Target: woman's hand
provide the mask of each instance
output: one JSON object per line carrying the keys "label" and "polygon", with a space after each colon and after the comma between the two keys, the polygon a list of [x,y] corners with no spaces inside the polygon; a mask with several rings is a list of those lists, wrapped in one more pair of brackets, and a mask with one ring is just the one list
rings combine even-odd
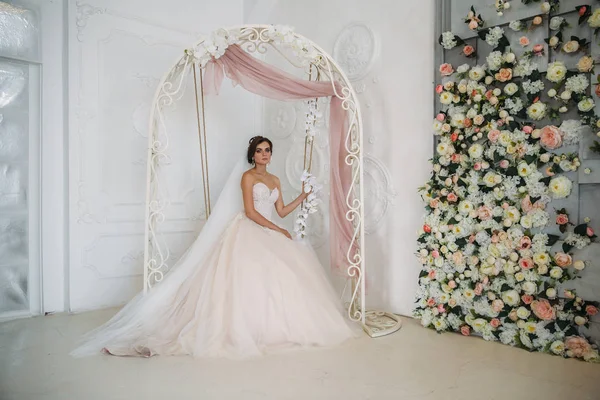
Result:
{"label": "woman's hand", "polygon": [[280,228],[279,231],[281,233],[287,237],[287,238],[291,240],[292,238],[291,234],[286,230],[282,228]]}

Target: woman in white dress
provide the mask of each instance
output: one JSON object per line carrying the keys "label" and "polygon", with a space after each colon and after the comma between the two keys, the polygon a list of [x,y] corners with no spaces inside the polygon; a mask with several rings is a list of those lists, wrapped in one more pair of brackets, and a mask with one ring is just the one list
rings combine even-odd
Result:
{"label": "woman in white dress", "polygon": [[360,334],[347,319],[342,306],[312,248],[305,242],[292,240],[289,233],[272,222],[271,218],[274,211],[284,218],[301,204],[308,195],[304,193],[287,205],[283,203],[279,178],[267,172],[273,149],[270,139],[258,136],[251,139],[248,148],[247,161],[255,166],[242,174],[241,182],[243,210],[239,210],[239,178],[234,170],[219,199],[214,211],[197,239],[164,279],[146,294],[140,293],[108,322],[87,335],[81,346],[72,352],[75,357],[103,352],[118,356],[187,355],[198,357],[216,357],[243,358],[287,349],[335,345]]}

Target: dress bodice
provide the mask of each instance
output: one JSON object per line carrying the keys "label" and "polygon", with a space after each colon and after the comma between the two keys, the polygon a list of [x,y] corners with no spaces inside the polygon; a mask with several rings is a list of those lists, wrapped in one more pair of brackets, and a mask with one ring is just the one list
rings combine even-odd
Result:
{"label": "dress bodice", "polygon": [[279,192],[277,188],[270,190],[266,184],[260,182],[253,185],[253,193],[254,207],[257,212],[270,221],[272,220],[272,214],[274,209],[274,205],[277,200],[279,196]]}

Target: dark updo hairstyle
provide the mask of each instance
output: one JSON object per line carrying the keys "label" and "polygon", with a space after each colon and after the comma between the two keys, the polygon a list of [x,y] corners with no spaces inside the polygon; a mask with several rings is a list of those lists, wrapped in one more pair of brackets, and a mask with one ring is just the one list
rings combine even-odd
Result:
{"label": "dark updo hairstyle", "polygon": [[249,140],[249,144],[247,154],[247,160],[249,164],[253,164],[253,158],[255,153],[258,146],[266,141],[269,145],[271,150],[271,154],[273,151],[273,146],[272,142],[268,138],[261,136],[255,136]]}

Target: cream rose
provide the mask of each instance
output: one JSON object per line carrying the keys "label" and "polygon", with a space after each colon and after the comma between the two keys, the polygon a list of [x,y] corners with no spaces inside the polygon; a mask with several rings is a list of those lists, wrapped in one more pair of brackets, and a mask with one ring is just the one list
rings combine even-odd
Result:
{"label": "cream rose", "polygon": [[549,46],[553,48],[557,46],[559,42],[559,38],[555,36],[552,36],[549,40]]}
{"label": "cream rose", "polygon": [[558,267],[553,267],[550,271],[550,276],[555,279],[559,279],[562,277],[563,273],[563,272],[562,268]]}
{"label": "cream rose", "polygon": [[581,271],[582,270],[585,268],[585,262],[580,260],[578,260],[573,263],[573,267],[577,270]]}
{"label": "cream rose", "polygon": [[549,185],[549,189],[551,194],[554,199],[566,198],[570,195],[572,187],[572,181],[568,178],[562,175],[557,177],[556,177],[551,180]]}
{"label": "cream rose", "polygon": [[504,91],[507,95],[511,96],[515,94],[518,90],[519,88],[517,84],[511,82],[505,86]]}
{"label": "cream rose", "polygon": [[471,80],[478,81],[482,79],[485,75],[485,70],[481,67],[480,66],[476,66],[471,69],[469,73],[469,77]]}
{"label": "cream rose", "polygon": [[440,102],[443,104],[447,105],[452,103],[453,99],[453,95],[449,92],[445,92],[447,91],[440,93]]}
{"label": "cream rose", "polygon": [[524,283],[523,282],[522,288],[525,293],[531,295],[535,294],[537,290],[537,286],[535,283],[528,281]]}
{"label": "cream rose", "polygon": [[562,81],[566,77],[567,69],[564,63],[559,61],[548,64],[547,72],[547,76],[546,76],[549,81],[557,83]]}
{"label": "cream rose", "polygon": [[575,41],[576,40],[572,40],[567,42],[563,45],[563,51],[567,53],[573,53],[579,50],[579,42]]}
{"label": "cream rose", "polygon": [[510,291],[503,292],[502,295],[502,299],[504,303],[510,306],[514,306],[518,304],[520,300],[519,293],[515,290],[508,290]]}
{"label": "cream rose", "polygon": [[563,342],[559,340],[556,340],[551,344],[550,349],[553,353],[557,355],[561,355],[563,354],[565,350],[565,346]]}
{"label": "cream rose", "polygon": [[[584,56],[578,61],[577,66],[579,71],[585,73],[589,72],[593,69],[594,65],[594,61],[592,57],[590,56]],[[600,9],[595,10],[600,12]]]}
{"label": "cream rose", "polygon": [[583,112],[587,112],[592,110],[594,108],[595,104],[593,99],[588,97],[587,97],[583,99],[578,103],[578,109]]}
{"label": "cream rose", "polygon": [[600,28],[600,9],[596,8],[590,17],[589,16],[588,22],[589,26],[593,28]]}
{"label": "cream rose", "polygon": [[469,148],[468,152],[471,158],[476,159],[480,158],[483,154],[484,149],[482,145],[477,143],[475,144],[474,144]]}
{"label": "cream rose", "polygon": [[551,299],[557,298],[556,297],[557,293],[555,288],[548,288],[546,291],[546,296]]}
{"label": "cream rose", "polygon": [[527,114],[531,119],[536,120],[540,120],[544,118],[546,114],[546,111],[547,107],[545,103],[540,102],[536,102],[528,107],[527,110]]}
{"label": "cream rose", "polygon": [[526,319],[530,316],[531,312],[526,308],[521,306],[517,310],[517,316],[521,319],[525,320]]}

